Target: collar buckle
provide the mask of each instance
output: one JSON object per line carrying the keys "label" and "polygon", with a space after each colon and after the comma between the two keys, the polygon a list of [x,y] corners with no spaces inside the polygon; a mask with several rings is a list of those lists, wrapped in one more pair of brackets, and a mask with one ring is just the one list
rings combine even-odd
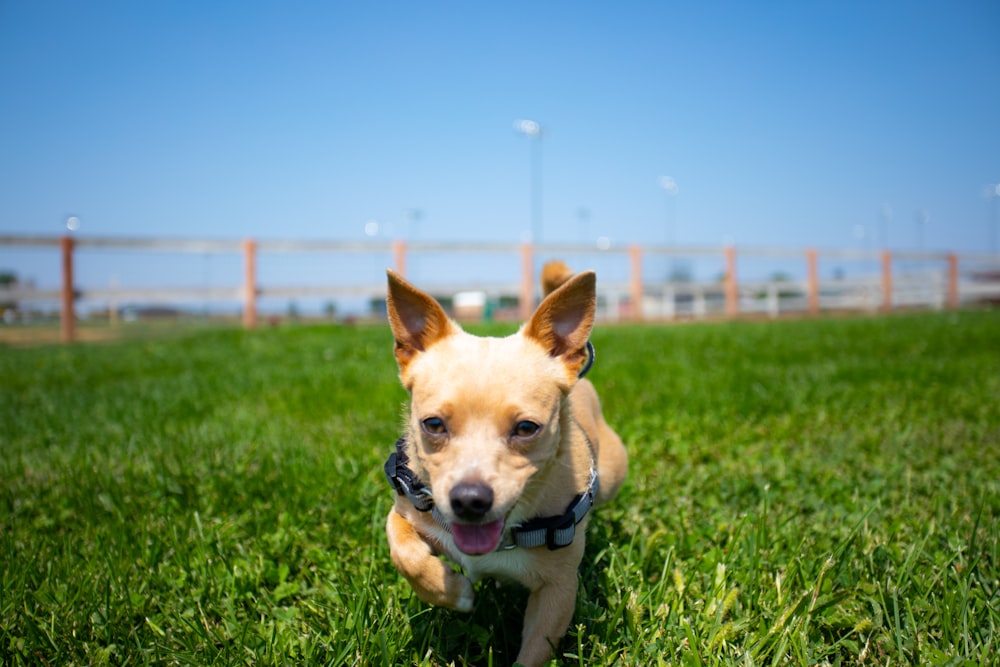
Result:
{"label": "collar buckle", "polygon": [[407,465],[408,459],[403,447],[406,438],[400,438],[396,444],[396,451],[392,452],[384,466],[384,472],[388,481],[400,496],[405,495],[417,510],[423,512],[430,511],[435,506],[431,490],[420,481]]}

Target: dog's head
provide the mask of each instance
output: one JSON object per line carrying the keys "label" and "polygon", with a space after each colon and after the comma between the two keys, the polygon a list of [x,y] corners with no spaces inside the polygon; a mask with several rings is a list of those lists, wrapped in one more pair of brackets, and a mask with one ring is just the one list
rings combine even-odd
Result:
{"label": "dog's head", "polygon": [[387,315],[395,338],[395,354],[402,384],[412,396],[407,416],[409,452],[414,473],[430,488],[439,511],[449,521],[457,548],[470,555],[495,551],[507,524],[531,517],[544,501],[544,491],[532,483],[557,459],[569,415],[563,404],[588,359],[587,342],[594,322],[596,277],[593,272],[578,273],[546,297],[521,331],[506,338],[476,337],[462,330],[433,298],[390,271],[388,275]]}

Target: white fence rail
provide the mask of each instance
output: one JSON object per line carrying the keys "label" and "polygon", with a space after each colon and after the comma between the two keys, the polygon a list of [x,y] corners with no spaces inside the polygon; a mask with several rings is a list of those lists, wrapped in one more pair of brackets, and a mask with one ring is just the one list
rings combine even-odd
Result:
{"label": "white fence rail", "polygon": [[[349,278],[332,284],[261,284],[257,265],[284,256],[321,255],[339,263],[362,256],[380,258],[406,276],[408,264],[427,261],[451,267],[460,258],[499,256],[500,276],[488,277],[474,261],[466,277],[435,270],[436,284],[420,284],[435,294],[452,295],[461,291],[481,291],[489,304],[508,303],[506,311],[486,309],[486,313],[526,317],[538,299],[537,264],[543,257],[560,257],[612,268],[599,282],[599,316],[605,321],[778,315],[795,312],[819,314],[825,311],[870,311],[903,308],[953,308],[982,301],[1000,301],[1000,254],[840,249],[769,248],[704,246],[633,246],[605,249],[569,244],[439,243],[392,241],[345,242],[341,241],[168,239],[9,235],[0,237],[0,251],[13,254],[26,247],[53,251],[52,272],[60,277],[58,288],[37,288],[17,282],[0,285],[0,309],[15,310],[21,303],[58,302],[63,340],[74,340],[78,304],[104,303],[112,310],[117,304],[215,302],[237,304],[246,327],[256,326],[259,300],[359,298],[377,300],[384,296],[384,277],[379,270],[347,271]],[[192,285],[155,287],[78,285],[73,275],[76,257],[111,252],[130,254],[172,253],[235,257],[241,268],[231,270],[231,283],[225,286]],[[692,261],[718,262],[719,278],[709,281],[649,277],[642,265]],[[739,281],[739,266],[743,262],[798,264],[804,269],[805,279]],[[868,274],[819,280],[820,268],[847,262],[868,265]]]}

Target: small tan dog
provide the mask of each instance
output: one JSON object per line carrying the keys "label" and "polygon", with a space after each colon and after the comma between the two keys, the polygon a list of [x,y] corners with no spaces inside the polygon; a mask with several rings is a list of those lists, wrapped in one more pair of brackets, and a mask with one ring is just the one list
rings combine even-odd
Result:
{"label": "small tan dog", "polygon": [[[386,474],[399,494],[386,522],[392,562],[424,602],[463,611],[473,610],[473,582],[487,576],[523,584],[529,591],[518,662],[529,667],[546,661],[566,630],[574,612],[577,589],[577,571],[583,555],[589,507],[613,499],[627,474],[627,454],[619,437],[604,421],[596,391],[583,376],[594,359],[589,339],[595,315],[595,273],[573,274],[562,262],[552,262],[543,269],[544,300],[520,332],[505,338],[481,338],[464,332],[432,298],[389,270],[387,308],[401,380],[411,397],[404,434],[386,465]],[[437,555],[444,554],[463,568],[464,576]]]}

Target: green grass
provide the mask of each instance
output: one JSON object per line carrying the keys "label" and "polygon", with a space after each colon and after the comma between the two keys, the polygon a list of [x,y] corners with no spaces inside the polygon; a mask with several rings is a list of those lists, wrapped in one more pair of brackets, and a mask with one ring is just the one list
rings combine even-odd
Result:
{"label": "green grass", "polygon": [[[600,509],[590,527],[575,619],[559,650],[558,664],[575,665],[994,664],[1000,640],[1000,312],[981,311],[851,319],[703,325],[600,327],[593,337],[599,356],[591,376],[631,454],[630,477],[616,502]],[[390,564],[382,525],[393,498],[380,469],[396,438],[404,392],[397,386],[388,329],[300,327],[254,331],[222,330],[97,345],[0,350],[0,662],[5,665],[269,665],[334,664],[381,665],[510,664],[519,644],[523,592],[483,582],[471,616],[430,608],[418,601]]]}

